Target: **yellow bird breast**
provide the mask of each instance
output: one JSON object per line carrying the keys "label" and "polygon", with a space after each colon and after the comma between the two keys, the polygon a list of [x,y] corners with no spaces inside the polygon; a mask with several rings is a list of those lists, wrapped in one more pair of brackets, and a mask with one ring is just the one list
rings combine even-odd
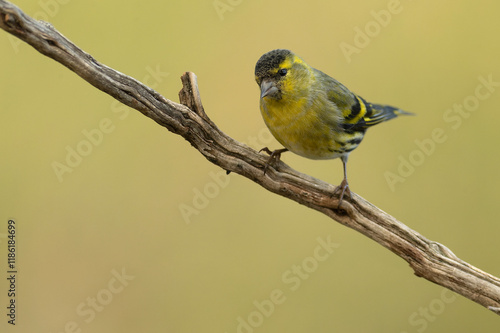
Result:
{"label": "yellow bird breast", "polygon": [[287,149],[301,156],[312,159],[331,159],[340,157],[343,154],[340,143],[341,135],[335,128],[338,123],[336,118],[339,112],[334,109],[334,105],[320,98],[311,103],[306,97],[301,98],[290,103],[286,103],[284,99],[278,100],[266,97],[261,98],[260,107],[263,118],[267,126],[275,138]]}

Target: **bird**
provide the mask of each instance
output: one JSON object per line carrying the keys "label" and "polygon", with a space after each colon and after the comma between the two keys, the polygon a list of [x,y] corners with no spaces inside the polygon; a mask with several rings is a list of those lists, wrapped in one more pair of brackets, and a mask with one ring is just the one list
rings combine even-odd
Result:
{"label": "bird", "polygon": [[343,165],[343,180],[333,193],[340,192],[338,207],[340,207],[346,194],[352,199],[347,177],[346,167],[349,155],[362,141],[368,128],[401,115],[414,115],[399,108],[387,105],[370,103],[360,96],[352,92],[338,81],[321,71],[310,66],[299,56],[287,49],[276,49],[263,54],[255,65],[255,79],[260,88],[260,111],[266,125],[274,137],[284,148],[271,151],[267,146],[260,150],[270,155],[264,169],[264,173],[279,161],[282,153],[289,151],[306,158],[320,160],[340,158]]}

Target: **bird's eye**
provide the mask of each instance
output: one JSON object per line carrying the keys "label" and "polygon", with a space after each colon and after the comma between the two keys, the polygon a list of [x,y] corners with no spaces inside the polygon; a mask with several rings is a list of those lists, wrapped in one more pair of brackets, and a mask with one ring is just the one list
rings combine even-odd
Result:
{"label": "bird's eye", "polygon": [[281,68],[278,72],[279,75],[281,76],[285,76],[287,73],[287,69],[283,68]]}

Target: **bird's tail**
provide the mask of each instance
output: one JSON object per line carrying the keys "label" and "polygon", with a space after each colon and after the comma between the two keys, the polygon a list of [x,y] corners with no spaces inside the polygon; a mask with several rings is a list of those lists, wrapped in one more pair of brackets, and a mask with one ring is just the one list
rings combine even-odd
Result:
{"label": "bird's tail", "polygon": [[365,117],[366,126],[369,127],[374,125],[394,118],[401,115],[414,115],[416,114],[402,110],[398,108],[387,105],[375,104],[368,103],[368,111]]}

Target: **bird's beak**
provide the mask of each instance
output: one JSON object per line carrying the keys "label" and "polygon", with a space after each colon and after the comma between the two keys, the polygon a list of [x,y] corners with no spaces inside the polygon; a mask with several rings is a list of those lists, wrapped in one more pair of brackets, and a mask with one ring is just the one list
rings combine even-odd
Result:
{"label": "bird's beak", "polygon": [[261,95],[260,98],[263,98],[269,95],[272,95],[279,91],[275,84],[271,81],[267,80],[263,80],[260,86],[261,91]]}

